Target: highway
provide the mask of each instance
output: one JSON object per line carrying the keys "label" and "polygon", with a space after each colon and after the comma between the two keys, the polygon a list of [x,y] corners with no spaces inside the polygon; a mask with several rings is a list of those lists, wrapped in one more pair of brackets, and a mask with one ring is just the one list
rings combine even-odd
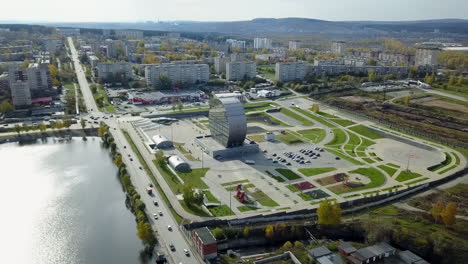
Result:
{"label": "highway", "polygon": [[[153,187],[153,196],[147,194],[146,189],[151,181],[130,146],[121,130],[121,120],[117,117],[109,117],[106,113],[100,112],[95,102],[84,72],[80,63],[78,54],[72,40],[69,36],[68,41],[71,51],[77,77],[84,99],[89,114],[98,117],[108,117],[103,121],[110,127],[110,131],[114,137],[115,142],[122,155],[123,161],[127,166],[127,170],[136,189],[141,196],[142,201],[146,204],[146,210],[152,226],[156,233],[159,244],[158,251],[163,251],[168,259],[169,263],[203,263],[200,259],[199,255],[193,251],[172,215],[168,207],[164,202],[159,193]],[[171,251],[169,247],[171,243],[175,246],[175,251]],[[185,256],[184,249],[189,250],[189,256]],[[157,201],[159,205],[155,206],[152,201]],[[159,217],[156,221],[154,218],[154,213]],[[168,226],[172,226],[172,231],[168,231]],[[158,215],[161,211],[162,216]]]}

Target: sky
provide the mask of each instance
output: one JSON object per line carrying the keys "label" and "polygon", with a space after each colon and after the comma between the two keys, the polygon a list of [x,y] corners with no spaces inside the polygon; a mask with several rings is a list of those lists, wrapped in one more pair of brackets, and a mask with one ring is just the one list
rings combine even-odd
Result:
{"label": "sky", "polygon": [[271,18],[300,17],[336,21],[364,20],[385,21],[415,20],[453,18],[468,19],[468,0],[319,0],[2,0],[0,21],[27,21],[56,22],[119,22],[193,20],[200,21],[226,21],[249,20],[255,18]]}

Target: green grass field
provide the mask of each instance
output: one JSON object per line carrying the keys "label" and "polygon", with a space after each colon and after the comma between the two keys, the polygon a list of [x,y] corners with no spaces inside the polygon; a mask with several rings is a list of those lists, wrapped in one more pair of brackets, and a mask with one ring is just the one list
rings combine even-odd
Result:
{"label": "green grass field", "polygon": [[220,185],[222,186],[228,186],[238,184],[248,183],[250,181],[246,179],[245,180],[241,180],[237,181],[227,182]]}
{"label": "green grass field", "polygon": [[288,169],[277,168],[276,171],[289,180],[294,180],[302,178],[294,172]]}
{"label": "green grass field", "polygon": [[346,133],[341,129],[332,129],[334,136],[332,140],[326,144],[326,146],[330,146],[339,145],[339,146],[343,145],[346,141]]}
{"label": "green grass field", "polygon": [[277,203],[264,193],[261,191],[259,190],[252,193],[251,194],[260,204],[264,206],[271,207],[279,206],[279,204]]}
{"label": "green grass field", "polygon": [[228,207],[230,206],[224,205],[220,205],[222,206],[210,207],[209,210],[213,215],[214,216],[218,217],[234,215],[236,214]]}
{"label": "green grass field", "polygon": [[220,201],[209,191],[203,191],[203,193],[209,202],[214,203],[220,203]]}
{"label": "green grass field", "polygon": [[352,163],[356,165],[363,165],[363,163],[346,155],[340,151],[336,149],[330,148],[326,148],[324,149],[331,153],[335,155]]}
{"label": "green grass field", "polygon": [[386,179],[385,178],[385,177],[381,172],[374,168],[361,168],[348,172],[362,175],[367,177],[372,181],[364,186],[355,188],[347,188],[337,189],[334,192],[338,194],[343,193],[358,191],[373,188],[378,187],[384,184]]}
{"label": "green grass field", "polygon": [[401,171],[399,175],[394,179],[400,182],[401,182],[409,180],[420,177],[422,175],[417,173],[405,171]]}
{"label": "green grass field", "polygon": [[258,208],[246,206],[240,206],[236,208],[241,212],[252,211],[259,209]]}
{"label": "green grass field", "polygon": [[300,172],[306,176],[312,176],[321,174],[329,172],[334,171],[337,169],[335,168],[305,168],[303,169],[299,169],[299,173]]}
{"label": "green grass field", "polygon": [[377,133],[362,125],[359,125],[351,127],[349,129],[361,135],[371,139],[377,139],[384,138],[384,137]]}
{"label": "green grass field", "polygon": [[439,164],[432,166],[427,169],[430,171],[436,171],[443,168],[447,166],[452,162],[452,158],[450,154],[446,152],[445,153],[445,160]]}
{"label": "green grass field", "polygon": [[303,109],[297,108],[290,108],[318,122],[330,128],[334,128],[336,126],[319,117],[317,115]]}
{"label": "green grass field", "polygon": [[282,134],[276,135],[276,139],[284,143],[289,145],[294,144],[303,143],[304,141],[299,138],[295,135],[289,131],[285,131],[285,134]]}
{"label": "green grass field", "polygon": [[378,165],[380,166],[376,166],[381,169],[391,176],[392,176],[396,173],[397,169],[384,165]]}
{"label": "green grass field", "polygon": [[344,127],[351,126],[349,125],[354,125],[355,123],[349,120],[338,118],[334,118],[329,120],[332,121]]}
{"label": "green grass field", "polygon": [[304,137],[310,140],[314,143],[318,143],[322,141],[325,138],[326,134],[325,130],[323,129],[318,128],[315,128],[311,129],[295,131]]}

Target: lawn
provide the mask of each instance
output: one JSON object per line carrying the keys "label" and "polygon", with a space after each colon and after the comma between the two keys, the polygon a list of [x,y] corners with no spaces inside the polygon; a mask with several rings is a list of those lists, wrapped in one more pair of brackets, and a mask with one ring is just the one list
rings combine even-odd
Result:
{"label": "lawn", "polygon": [[205,217],[209,217],[210,215],[200,206],[196,204],[193,205],[189,207],[183,200],[181,200],[179,201],[181,205],[184,209],[186,211],[194,215]]}
{"label": "lawn", "polygon": [[338,194],[342,193],[358,191],[366,189],[374,188],[380,186],[384,184],[386,179],[384,175],[381,172],[374,168],[361,168],[348,172],[350,173],[359,174],[367,177],[372,181],[364,186],[355,188],[351,188],[344,185],[337,185],[330,188],[329,189],[333,192],[337,193]]}
{"label": "lawn", "polygon": [[278,204],[268,196],[266,194],[259,190],[258,190],[250,194],[261,204],[261,205],[269,207],[274,207],[280,205]]}
{"label": "lawn", "polygon": [[321,111],[317,113],[322,116],[330,119],[334,118],[338,118],[336,116],[323,112],[322,113]]}
{"label": "lawn", "polygon": [[254,141],[257,142],[265,142],[266,140],[265,141],[265,136],[263,135],[248,135],[248,137],[249,139]]}
{"label": "lawn", "polygon": [[331,153],[335,155],[352,163],[356,165],[363,165],[363,163],[350,157],[346,155],[340,151],[332,148],[326,148],[324,149]]}
{"label": "lawn", "polygon": [[443,170],[439,172],[437,173],[439,174],[443,174],[451,170],[456,168],[458,165],[454,165],[450,167]]}
{"label": "lawn", "polygon": [[169,186],[173,193],[177,194],[181,193],[182,189],[182,184],[180,181],[172,172],[167,166],[167,164],[160,165],[155,159],[154,161],[153,161],[157,169],[160,173],[166,182]]}
{"label": "lawn", "polygon": [[370,158],[362,158],[365,162],[371,164],[376,162]]}
{"label": "lawn", "polygon": [[316,143],[320,142],[325,138],[326,134],[325,130],[323,129],[318,128],[315,128],[311,129],[295,131],[304,137],[310,140],[314,143]]}
{"label": "lawn", "polygon": [[220,203],[220,201],[209,191],[203,191],[203,193],[209,202],[214,203]]}
{"label": "lawn", "polygon": [[409,186],[422,181],[429,179],[430,178],[424,177],[422,178],[420,178],[413,181],[407,182],[406,181],[405,185]]}
{"label": "lawn", "polygon": [[391,176],[392,176],[396,173],[397,169],[384,165],[378,165],[380,166],[376,166],[381,169]]}
{"label": "lawn", "polygon": [[291,126],[271,116],[266,113],[262,112],[259,113],[251,113],[247,115],[246,115],[248,124],[249,123],[261,123],[267,125],[272,125],[267,122],[268,121],[263,120],[251,119],[249,121],[249,117],[256,118],[261,117],[277,124],[281,126],[288,127],[290,127]]}
{"label": "lawn", "polygon": [[451,163],[452,162],[452,158],[450,154],[446,152],[445,153],[445,160],[443,161],[439,164],[432,166],[427,169],[430,171],[436,171],[445,167]]}
{"label": "lawn", "polygon": [[276,80],[275,73],[275,68],[271,66],[260,66],[256,68],[258,69],[257,70],[258,74],[265,78],[272,80]]}
{"label": "lawn", "polygon": [[401,171],[401,172],[396,178],[397,181],[401,182],[416,178],[421,176],[421,174],[416,173],[409,171],[403,170],[405,171]]}
{"label": "lawn", "polygon": [[362,125],[358,125],[356,126],[350,127],[349,129],[363,136],[367,137],[371,139],[377,139],[384,138],[383,136],[377,133]]}
{"label": "lawn", "polygon": [[283,108],[279,111],[282,113],[294,119],[295,119],[300,122],[304,126],[312,126],[314,123],[300,115],[287,109]]}
{"label": "lawn", "polygon": [[334,128],[336,126],[332,124],[314,114],[305,110],[298,108],[290,108],[292,109],[320,123],[330,128]]}
{"label": "lawn", "polygon": [[341,146],[342,145],[345,143],[347,136],[346,138],[346,133],[341,129],[332,129],[334,136],[332,140],[326,144],[326,146],[330,146],[337,145]]}
{"label": "lawn", "polygon": [[99,94],[100,95],[103,97],[103,102],[104,106],[101,108],[100,109],[101,111],[104,110],[108,112],[112,112],[112,113],[116,111],[114,105],[110,103],[110,102],[105,91],[102,87],[101,85],[97,84],[96,83],[97,87],[97,92],[95,95]]}
{"label": "lawn", "polygon": [[245,104],[244,107],[246,113],[251,112],[258,111],[262,111],[266,110],[271,109],[273,108],[272,104],[267,102],[263,102],[259,103]]}
{"label": "lawn", "polygon": [[294,172],[288,169],[277,168],[276,171],[289,180],[293,180],[300,179],[302,178]]}
{"label": "lawn", "polygon": [[299,169],[299,173],[300,172],[306,176],[312,176],[321,174],[329,172],[334,171],[337,169],[335,168],[302,168],[304,169]]}
{"label": "lawn", "polygon": [[174,142],[174,144],[175,148],[181,152],[189,161],[199,161],[195,158],[194,158],[192,154],[183,147],[184,143],[180,143]]}
{"label": "lawn", "polygon": [[212,216],[214,216],[218,217],[234,215],[236,214],[226,205],[222,205],[222,206],[211,207],[207,209],[214,215]]}
{"label": "lawn", "polygon": [[330,121],[332,121],[344,127],[351,126],[349,125],[354,125],[355,123],[349,120],[338,118],[333,118],[335,119],[330,119]]}
{"label": "lawn", "polygon": [[236,208],[241,212],[252,211],[259,209],[258,208],[246,206],[240,206]]}
{"label": "lawn", "polygon": [[305,193],[299,193],[298,196],[300,197],[305,201],[311,201],[312,199],[312,197],[311,197]]}
{"label": "lawn", "polygon": [[294,192],[299,192],[299,189],[293,185],[288,185],[286,186],[291,192],[296,193]]}
{"label": "lawn", "polygon": [[178,172],[178,176],[185,182],[183,183],[190,184],[193,188],[202,189],[207,189],[209,188],[204,182],[202,179],[205,175],[209,169],[210,168],[197,168],[185,173],[183,172]]}
{"label": "lawn", "polygon": [[282,177],[278,176],[275,175],[270,172],[271,171],[266,170],[265,173],[266,173],[271,177],[275,179],[275,180],[279,182],[283,182],[285,181]]}
{"label": "lawn", "polygon": [[276,135],[276,139],[284,143],[289,145],[294,144],[304,143],[304,141],[299,138],[295,135],[289,131],[285,131],[284,134],[282,134]]}

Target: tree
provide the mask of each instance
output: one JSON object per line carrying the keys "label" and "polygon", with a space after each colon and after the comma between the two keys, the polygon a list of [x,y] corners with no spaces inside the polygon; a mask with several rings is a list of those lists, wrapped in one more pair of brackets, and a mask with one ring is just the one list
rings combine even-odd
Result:
{"label": "tree", "polygon": [[137,236],[142,240],[145,245],[149,247],[153,247],[156,243],[156,239],[153,232],[151,225],[149,223],[139,222],[137,225]]}
{"label": "tree", "polygon": [[460,75],[458,79],[457,84],[458,86],[462,86],[464,84],[464,80],[462,75]]}
{"label": "tree", "polygon": [[225,235],[224,234],[224,230],[218,227],[214,228],[216,229],[211,230],[212,235],[218,240],[224,239]]}
{"label": "tree", "polygon": [[457,207],[455,203],[451,202],[449,202],[445,207],[440,214],[440,216],[442,220],[445,225],[451,225],[455,223],[455,218],[457,211]]}
{"label": "tree", "polygon": [[13,109],[14,109],[12,104],[11,104],[9,100],[3,100],[1,104],[0,105],[0,113],[7,113],[11,111],[13,111]]}
{"label": "tree", "polygon": [[304,248],[304,244],[299,241],[295,241],[294,243],[294,247],[298,249],[303,249]]}
{"label": "tree", "polygon": [[274,229],[272,225],[267,225],[265,229],[265,237],[268,239],[272,239],[274,235]]}
{"label": "tree", "polygon": [[180,102],[178,102],[177,105],[177,109],[180,111],[184,110],[183,109],[183,104]]}
{"label": "tree", "polygon": [[456,79],[454,75],[453,74],[449,80],[448,84],[451,86],[455,85],[456,83]]}
{"label": "tree", "polygon": [[315,113],[319,113],[320,112],[319,107],[319,105],[317,104],[313,104],[312,109],[313,112]]}
{"label": "tree", "polygon": [[430,209],[430,214],[431,214],[433,218],[436,223],[440,220],[441,214],[444,209],[444,206],[442,202],[440,201],[436,202],[438,203],[433,204],[431,210]]}
{"label": "tree", "polygon": [[159,89],[162,90],[169,90],[172,86],[171,80],[170,79],[167,74],[164,73],[159,76]]}
{"label": "tree", "polygon": [[321,225],[336,225],[340,224],[341,220],[341,209],[339,204],[335,202],[328,199],[326,199],[321,201],[319,206],[317,210],[318,219],[318,223]]}
{"label": "tree", "polygon": [[16,124],[14,127],[15,132],[18,134],[19,137],[20,133],[22,130],[23,129],[20,125]]}
{"label": "tree", "polygon": [[117,154],[114,159],[114,161],[113,161],[116,166],[119,167],[122,165],[122,156],[119,154]]}
{"label": "tree", "polygon": [[86,121],[82,118],[81,117],[80,124],[81,126],[83,130],[84,130],[84,129],[86,126]]}
{"label": "tree", "polygon": [[244,238],[248,238],[250,234],[250,231],[248,227],[245,227],[243,230],[243,236]]}
{"label": "tree", "polygon": [[403,103],[406,105],[409,105],[410,101],[410,97],[409,96],[405,96],[403,99]]}
{"label": "tree", "polygon": [[42,132],[46,130],[46,125],[44,123],[40,123],[38,127],[38,129]]}
{"label": "tree", "polygon": [[279,88],[283,87],[284,83],[280,81],[276,81],[276,87]]}
{"label": "tree", "polygon": [[284,243],[281,249],[287,251],[293,248],[293,244],[289,241],[288,241]]}

